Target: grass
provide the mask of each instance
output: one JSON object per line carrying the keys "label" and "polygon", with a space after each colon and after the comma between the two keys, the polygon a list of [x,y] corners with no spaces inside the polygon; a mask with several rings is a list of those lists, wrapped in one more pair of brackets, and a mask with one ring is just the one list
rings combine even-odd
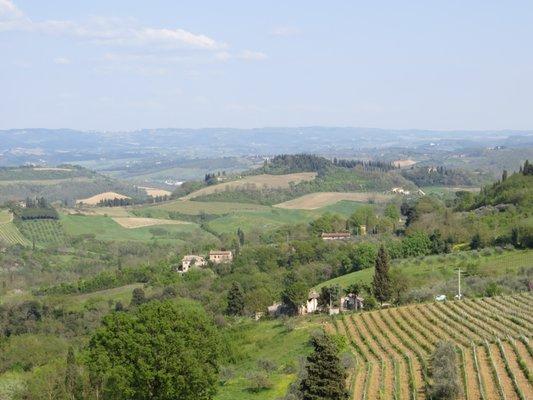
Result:
{"label": "grass", "polygon": [[144,214],[148,213],[155,216],[159,213],[163,215],[168,215],[168,212],[178,212],[184,214],[195,215],[204,214],[221,215],[234,212],[247,211],[258,211],[267,210],[271,207],[254,204],[223,202],[203,202],[191,201],[177,200],[158,205],[137,209]]}
{"label": "grass", "polygon": [[[531,261],[533,257],[533,250],[518,250],[516,251],[509,251],[499,254],[494,254],[472,258],[471,252],[453,253],[446,256],[429,256],[419,260],[413,259],[401,260],[393,265],[392,269],[399,268],[412,279],[412,285],[415,287],[441,282],[456,276],[456,268],[464,261],[468,263],[475,263],[477,273],[487,276],[496,276],[509,273],[513,273],[524,267],[531,267]],[[352,283],[359,281],[365,283],[370,283],[375,269],[369,268],[344,275],[322,283],[317,287],[329,286],[338,283],[341,287],[345,288]]]}
{"label": "grass", "polygon": [[175,242],[181,242],[195,237],[199,240],[216,240],[213,236],[203,230],[196,224],[186,224],[145,227],[130,229],[124,228],[109,217],[103,216],[68,215],[61,215],[61,221],[66,232],[69,236],[90,235],[94,235],[97,240],[108,241],[146,241],[157,240]]}
{"label": "grass", "polygon": [[[288,332],[281,320],[256,322],[250,321],[245,321],[235,330],[237,337],[235,343],[243,358],[234,365],[229,365],[235,372],[235,376],[225,384],[220,386],[218,393],[214,400],[273,400],[284,396],[289,385],[295,380],[298,367],[298,358],[310,353],[309,339],[313,330],[320,328],[321,324],[321,318],[302,318],[294,321],[296,325],[294,330]],[[252,372],[259,372],[258,360],[270,360],[275,366],[275,371],[269,372],[269,378],[273,388],[255,392],[250,391],[247,375]]]}

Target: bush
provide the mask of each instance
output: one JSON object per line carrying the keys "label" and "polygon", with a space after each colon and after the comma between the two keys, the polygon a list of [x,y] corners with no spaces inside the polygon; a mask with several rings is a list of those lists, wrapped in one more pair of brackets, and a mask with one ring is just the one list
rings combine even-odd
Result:
{"label": "bush", "polygon": [[277,370],[277,366],[272,360],[266,359],[259,359],[257,362],[258,367],[266,372],[272,372],[276,370]]}
{"label": "bush", "polygon": [[264,371],[249,373],[247,377],[249,383],[248,390],[255,393],[262,391],[271,389],[273,385],[268,375]]}
{"label": "bush", "polygon": [[438,345],[431,359],[431,376],[433,380],[429,392],[432,399],[452,400],[457,398],[461,392],[461,388],[458,376],[456,364],[456,355],[454,345],[450,342],[441,342]]}

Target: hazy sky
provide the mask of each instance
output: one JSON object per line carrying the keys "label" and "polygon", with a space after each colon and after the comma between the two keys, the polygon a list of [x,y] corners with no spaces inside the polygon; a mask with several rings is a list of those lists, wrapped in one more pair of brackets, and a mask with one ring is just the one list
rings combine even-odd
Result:
{"label": "hazy sky", "polygon": [[405,128],[464,129],[533,129],[533,1],[491,0],[398,1],[238,1],[90,0],[0,0],[0,129],[34,127],[112,130],[163,127],[201,127],[214,126],[247,127],[321,125]]}

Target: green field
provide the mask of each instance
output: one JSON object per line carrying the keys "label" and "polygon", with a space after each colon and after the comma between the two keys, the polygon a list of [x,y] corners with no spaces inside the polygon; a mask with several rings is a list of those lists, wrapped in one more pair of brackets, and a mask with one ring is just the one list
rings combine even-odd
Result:
{"label": "green field", "polygon": [[[455,277],[459,266],[466,274],[474,272],[481,276],[500,276],[506,274],[513,274],[523,268],[533,268],[533,250],[517,250],[515,251],[506,251],[500,254],[493,252],[489,255],[484,256],[475,252],[466,252],[435,256],[428,256],[421,259],[414,259],[398,260],[394,262],[391,270],[400,269],[412,280],[412,285],[418,287],[444,281]],[[344,275],[322,283],[317,288],[337,284],[344,288],[355,282],[371,283],[374,271],[373,267]]]}
{"label": "green field", "polygon": [[150,207],[145,207],[138,209],[144,215],[148,212],[153,212],[155,216],[158,211],[162,210],[166,212],[172,211],[184,214],[196,215],[203,214],[201,213],[220,215],[234,212],[247,211],[258,211],[267,210],[271,207],[254,204],[223,202],[209,202],[191,201],[178,200]]}
{"label": "green field", "polygon": [[[217,400],[271,400],[282,398],[285,394],[289,385],[295,380],[298,369],[299,357],[306,356],[310,351],[309,339],[313,331],[321,327],[322,318],[312,317],[292,321],[296,324],[295,329],[288,331],[281,320],[256,322],[250,321],[243,321],[238,327],[237,340],[238,350],[243,359],[232,365],[226,366],[234,371],[234,378],[219,387],[219,391],[215,398]],[[267,360],[273,365],[274,371],[268,373],[268,378],[272,385],[272,389],[256,392],[250,391],[249,374],[261,371],[258,360]]]}
{"label": "green field", "polygon": [[39,245],[60,245],[66,243],[66,237],[60,222],[55,220],[44,219],[40,220],[29,220],[16,222],[23,235],[27,238],[29,242]]}
{"label": "green field", "polygon": [[68,236],[93,235],[97,240],[108,241],[145,241],[158,240],[170,242],[178,242],[201,240],[217,241],[212,235],[204,231],[197,224],[186,224],[154,226],[131,229],[124,228],[109,217],[103,216],[67,215],[61,215],[61,222]]}

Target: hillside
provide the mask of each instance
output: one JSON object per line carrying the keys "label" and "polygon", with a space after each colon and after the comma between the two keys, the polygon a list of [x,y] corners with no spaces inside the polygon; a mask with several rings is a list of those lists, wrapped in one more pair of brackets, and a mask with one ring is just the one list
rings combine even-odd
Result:
{"label": "hillside", "polygon": [[[303,179],[287,186],[261,185],[240,185],[236,183],[230,186],[213,185],[222,189],[216,190],[209,187],[198,190],[192,192],[196,201],[223,201],[269,205],[285,202],[307,194],[319,192],[357,192],[378,193],[389,192],[397,186],[413,193],[418,187],[402,176],[399,170],[390,163],[352,160],[330,160],[314,155],[299,154],[277,156],[270,160],[265,162],[263,166],[243,173],[246,177],[244,181],[264,176],[283,177],[293,174],[316,174],[315,179]],[[185,189],[185,185],[175,193],[180,193]],[[191,188],[197,189],[197,185],[190,184]],[[191,193],[183,193],[189,197]]]}
{"label": "hillside", "polygon": [[72,205],[79,199],[85,199],[106,192],[115,192],[135,199],[142,200],[148,198],[145,190],[137,188],[131,184],[114,179],[108,177],[78,166],[68,165],[62,165],[58,167],[10,167],[0,168],[0,204],[12,200],[23,200],[27,197],[45,197],[49,202],[60,201]]}

